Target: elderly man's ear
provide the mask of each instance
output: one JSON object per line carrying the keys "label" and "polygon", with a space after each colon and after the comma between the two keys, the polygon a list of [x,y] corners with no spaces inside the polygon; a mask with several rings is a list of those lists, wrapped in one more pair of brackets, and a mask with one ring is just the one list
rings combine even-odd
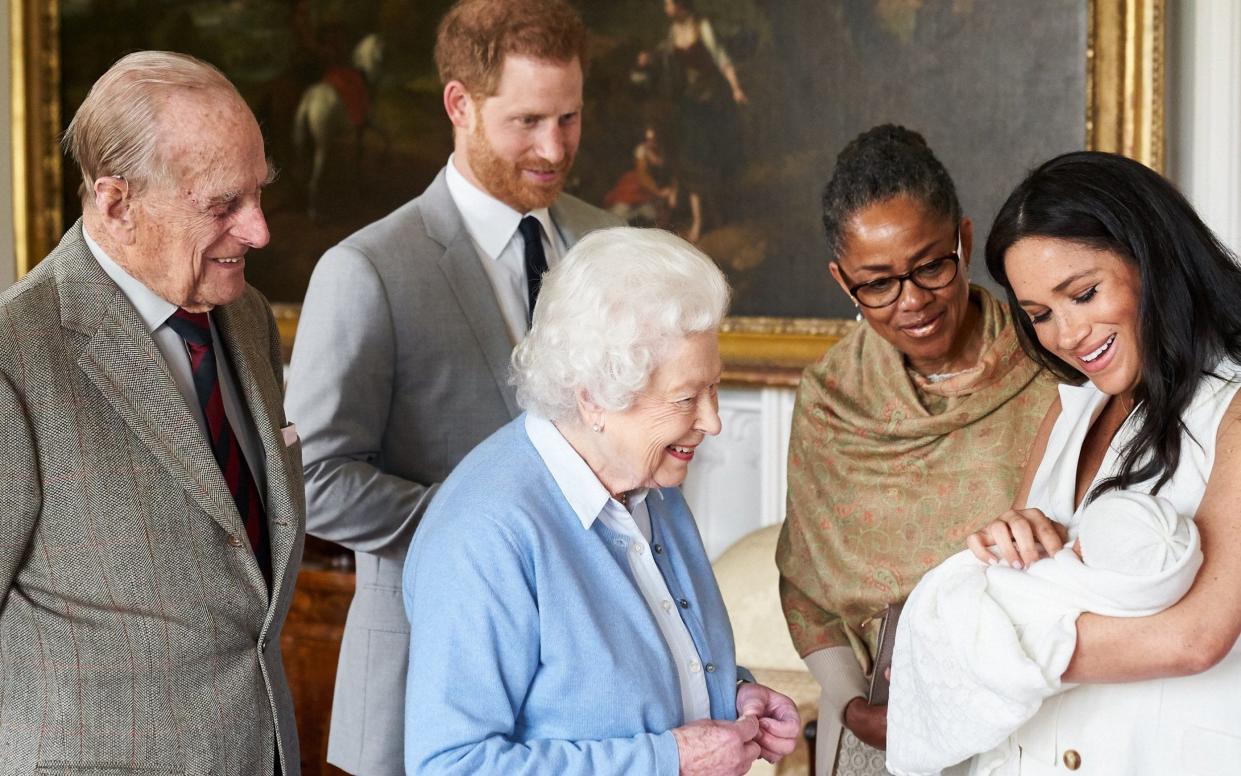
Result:
{"label": "elderly man's ear", "polygon": [[124,178],[117,176],[103,176],[94,181],[92,194],[95,208],[100,217],[100,223],[111,240],[122,245],[132,245],[135,238],[135,226],[133,218],[133,202],[130,196],[129,184]]}

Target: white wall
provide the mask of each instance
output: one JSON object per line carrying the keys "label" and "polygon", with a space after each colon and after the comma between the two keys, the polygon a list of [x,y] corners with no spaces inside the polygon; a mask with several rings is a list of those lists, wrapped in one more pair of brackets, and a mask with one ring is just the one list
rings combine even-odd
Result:
{"label": "white wall", "polygon": [[1201,215],[1233,251],[1241,251],[1241,75],[1241,3],[1234,0],[1170,0],[1169,5],[1169,97],[1168,124],[1169,176],[1176,181]]}
{"label": "white wall", "polygon": [[780,522],[784,519],[786,484],[786,459],[794,397],[793,390],[788,388],[738,388],[720,389],[720,414],[723,428],[719,436],[708,439],[700,446],[683,489],[698,522],[708,554],[713,559],[742,537],[759,527]]}

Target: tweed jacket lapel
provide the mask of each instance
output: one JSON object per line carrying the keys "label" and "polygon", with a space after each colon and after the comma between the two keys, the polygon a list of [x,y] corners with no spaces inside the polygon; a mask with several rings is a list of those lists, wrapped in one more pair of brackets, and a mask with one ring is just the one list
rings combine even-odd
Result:
{"label": "tweed jacket lapel", "polygon": [[445,172],[442,170],[424,194],[426,205],[424,218],[428,235],[446,249],[438,264],[454,294],[460,307],[476,338],[511,416],[515,418],[520,412],[513,387],[507,381],[512,345],[490,282],[485,273],[472,240],[447,187]]}
{"label": "tweed jacket lapel", "polygon": [[231,535],[244,535],[244,526],[206,439],[199,433],[185,433],[186,429],[197,429],[197,424],[174,382],[166,362],[133,306],[92,256],[82,238],[80,222],[71,229],[48,260],[53,262],[58,281],[62,326],[85,337],[85,344],[76,362],[121,419],[198,504]]}
{"label": "tweed jacket lapel", "polygon": [[[273,581],[283,580],[296,542],[299,525],[299,499],[294,491],[298,486],[290,475],[294,465],[280,430],[270,419],[283,417],[281,391],[272,372],[270,355],[261,351],[258,338],[252,332],[264,330],[267,324],[236,303],[217,308],[213,316],[250,415],[254,422],[266,463],[265,499],[272,555],[271,561]],[[266,585],[256,561],[251,570],[253,581],[266,593]],[[273,598],[278,598],[278,591],[273,590]]]}

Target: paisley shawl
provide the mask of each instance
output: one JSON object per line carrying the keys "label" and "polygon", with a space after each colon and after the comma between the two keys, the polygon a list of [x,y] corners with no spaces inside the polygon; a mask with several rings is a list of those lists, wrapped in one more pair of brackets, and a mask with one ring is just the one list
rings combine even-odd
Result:
{"label": "paisley shawl", "polygon": [[864,323],[804,371],[797,397],[789,451],[787,516],[777,549],[782,604],[794,644],[803,656],[827,647],[851,645],[864,671],[868,673],[878,631],[877,615],[890,602],[903,600],[926,571],[964,547],[965,537],[1010,507],[1033,439],[1056,390],[1055,381],[1022,353],[1008,309],[980,287],[971,288],[971,301],[982,310],[983,343],[978,366],[934,384],[911,374],[901,353]]}

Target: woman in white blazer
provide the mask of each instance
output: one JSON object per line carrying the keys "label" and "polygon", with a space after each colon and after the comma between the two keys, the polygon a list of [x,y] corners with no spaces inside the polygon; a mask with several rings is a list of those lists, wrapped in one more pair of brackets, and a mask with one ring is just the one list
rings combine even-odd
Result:
{"label": "woman in white blazer", "polygon": [[1038,713],[1009,739],[1011,755],[1001,774],[1236,774],[1241,758],[1241,522],[1241,332],[1241,268],[1170,182],[1137,162],[1110,154],[1078,151],[1046,162],[1017,187],[996,217],[986,248],[987,269],[1006,291],[1028,353],[1067,382],[1049,411],[1031,454],[1015,508],[969,538],[968,545],[981,560],[1023,567],[1075,537],[1049,514],[1069,523],[1092,498],[1116,489],[1159,494],[1196,521],[1205,561],[1191,589],[1179,603],[1154,616],[1123,619],[1084,614],[1077,619],[1077,646],[1061,680],[1071,689],[1045,702]]}

